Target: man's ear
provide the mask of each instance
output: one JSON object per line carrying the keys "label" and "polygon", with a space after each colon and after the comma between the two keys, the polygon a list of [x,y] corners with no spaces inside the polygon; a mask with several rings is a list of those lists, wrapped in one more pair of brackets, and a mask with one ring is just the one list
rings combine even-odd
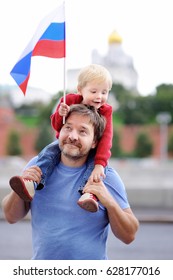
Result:
{"label": "man's ear", "polygon": [[99,141],[94,141],[94,139],[91,147],[93,149],[97,146],[98,142]]}

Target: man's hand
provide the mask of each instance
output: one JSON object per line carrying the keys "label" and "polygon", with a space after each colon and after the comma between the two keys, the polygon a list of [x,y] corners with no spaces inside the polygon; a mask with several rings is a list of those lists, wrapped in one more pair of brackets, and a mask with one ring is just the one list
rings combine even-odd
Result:
{"label": "man's hand", "polygon": [[111,202],[115,201],[104,184],[101,180],[98,182],[92,182],[88,181],[83,190],[84,193],[91,193],[95,195],[105,208],[107,208]]}

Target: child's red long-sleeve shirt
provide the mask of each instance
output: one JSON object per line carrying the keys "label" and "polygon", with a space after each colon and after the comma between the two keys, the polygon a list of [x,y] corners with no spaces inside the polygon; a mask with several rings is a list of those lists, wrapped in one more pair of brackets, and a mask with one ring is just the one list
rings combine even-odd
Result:
{"label": "child's red long-sleeve shirt", "polygon": [[[106,126],[102,136],[99,142],[98,143],[95,158],[95,164],[99,164],[103,166],[104,167],[106,166],[111,155],[111,151],[113,134],[112,115],[112,107],[108,104],[107,103],[105,104],[99,108],[99,113],[105,117],[106,121]],[[55,112],[51,116],[51,122],[52,126],[56,131],[56,136],[58,139],[60,130],[62,128],[63,124],[63,117],[59,115],[59,109],[60,105],[63,101],[63,97],[62,97],[57,107]],[[66,95],[66,104],[69,106],[73,104],[80,104],[82,101],[82,96],[78,94],[72,93],[70,93]]]}

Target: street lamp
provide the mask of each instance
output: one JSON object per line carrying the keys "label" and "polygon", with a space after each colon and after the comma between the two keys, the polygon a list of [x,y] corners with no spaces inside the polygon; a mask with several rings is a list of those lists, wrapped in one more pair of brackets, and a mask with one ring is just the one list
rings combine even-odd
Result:
{"label": "street lamp", "polygon": [[161,160],[167,160],[168,156],[168,123],[172,122],[171,121],[171,117],[170,113],[166,112],[160,112],[156,117],[157,122],[160,124],[160,154]]}

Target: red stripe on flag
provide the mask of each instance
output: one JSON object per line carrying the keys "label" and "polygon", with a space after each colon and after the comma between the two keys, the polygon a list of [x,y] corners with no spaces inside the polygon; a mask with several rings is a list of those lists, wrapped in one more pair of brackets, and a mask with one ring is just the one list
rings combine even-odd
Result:
{"label": "red stripe on flag", "polygon": [[66,53],[65,52],[65,41],[60,41],[44,40],[40,40],[36,45],[34,48],[33,53],[32,51],[32,56],[44,56],[54,58],[61,58],[65,57]]}
{"label": "red stripe on flag", "polygon": [[30,75],[30,71],[27,77],[24,81],[24,82],[19,85],[20,88],[24,94],[25,95],[28,82]]}

